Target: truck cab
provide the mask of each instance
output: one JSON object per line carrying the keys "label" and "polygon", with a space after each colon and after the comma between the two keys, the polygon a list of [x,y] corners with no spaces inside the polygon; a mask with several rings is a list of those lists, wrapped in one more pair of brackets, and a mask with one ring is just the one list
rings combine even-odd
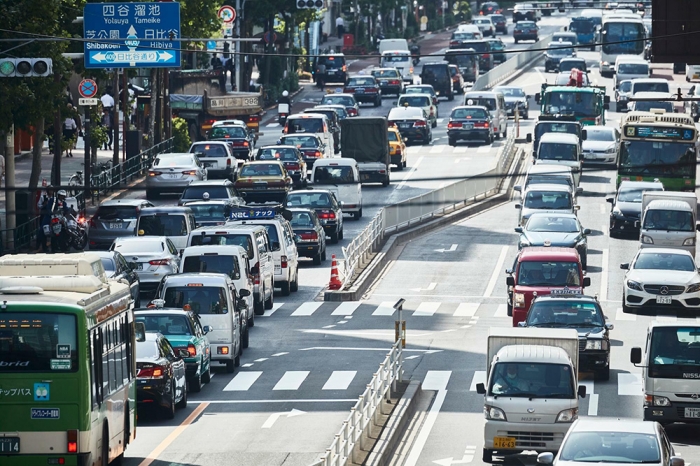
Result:
{"label": "truck cab", "polygon": [[528,247],[521,250],[516,258],[513,268],[506,270],[507,277],[506,282],[509,291],[508,304],[508,313],[512,318],[512,324],[515,328],[521,322],[525,320],[534,296],[568,294],[583,294],[583,288],[590,286],[590,277],[585,276],[578,252],[572,248],[546,247]]}
{"label": "truck cab", "polygon": [[696,251],[696,230],[700,229],[697,223],[697,198],[694,192],[680,192],[661,191],[657,192],[644,192],[642,196],[642,217],[641,222],[637,222],[640,229],[640,247],[675,248],[687,250],[694,256]]}
{"label": "truck cab", "polygon": [[577,135],[581,144],[587,137],[587,132],[574,116],[551,116],[541,115],[536,123],[534,133],[528,133],[526,136],[526,141],[533,144],[533,155],[537,153],[539,142],[542,136],[547,133],[567,133]]}
{"label": "truck cab", "polygon": [[572,134],[545,133],[542,137],[535,156],[534,164],[549,164],[570,167],[574,176],[576,185],[578,187],[580,180],[583,156],[581,142],[577,136]]}

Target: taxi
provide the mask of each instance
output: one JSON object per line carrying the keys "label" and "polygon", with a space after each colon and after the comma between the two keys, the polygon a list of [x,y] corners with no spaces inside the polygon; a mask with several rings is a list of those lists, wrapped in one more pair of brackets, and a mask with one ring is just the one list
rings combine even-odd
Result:
{"label": "taxi", "polygon": [[391,164],[396,165],[399,171],[406,167],[406,145],[397,127],[388,127],[388,135],[390,150]]}
{"label": "taxi", "polygon": [[282,162],[274,160],[267,160],[265,161],[259,161],[247,162],[242,166],[235,184],[236,190],[245,198],[246,202],[266,202],[271,201],[280,202],[284,202],[293,185],[293,179],[288,173]]}

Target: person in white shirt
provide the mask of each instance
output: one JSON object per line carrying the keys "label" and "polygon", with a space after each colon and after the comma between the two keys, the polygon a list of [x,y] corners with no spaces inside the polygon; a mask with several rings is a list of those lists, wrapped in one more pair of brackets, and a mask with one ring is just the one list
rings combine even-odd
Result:
{"label": "person in white shirt", "polygon": [[69,114],[65,119],[63,125],[63,135],[64,139],[68,144],[67,152],[66,157],[73,157],[72,151],[74,144],[75,137],[77,130],[77,125],[75,121],[71,115],[72,105],[68,103]]}
{"label": "person in white shirt", "polygon": [[338,16],[335,21],[336,25],[337,33],[339,39],[343,38],[344,30],[344,21],[342,17]]}
{"label": "person in white shirt", "polygon": [[115,103],[113,98],[109,93],[105,92],[102,96],[100,100],[101,100],[103,108],[105,109],[109,109],[111,111],[113,108]]}

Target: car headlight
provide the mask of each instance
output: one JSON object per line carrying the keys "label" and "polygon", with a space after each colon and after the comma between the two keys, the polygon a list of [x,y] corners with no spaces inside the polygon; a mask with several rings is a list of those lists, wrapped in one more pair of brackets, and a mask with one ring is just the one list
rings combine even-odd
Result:
{"label": "car headlight", "polygon": [[607,154],[615,154],[617,150],[616,149],[615,147],[611,147],[604,152]]}
{"label": "car headlight", "polygon": [[601,350],[602,348],[602,341],[600,340],[587,340],[585,348],[587,350]]}
{"label": "car headlight", "polygon": [[643,291],[642,285],[639,282],[631,280],[627,280],[626,284],[628,288],[634,290],[639,291]]}
{"label": "car headlight", "polygon": [[490,420],[507,421],[504,411],[499,408],[491,406],[485,405],[484,408],[484,414],[486,419]]}
{"label": "car headlight", "polygon": [[686,290],[686,293],[694,293],[700,291],[700,283],[695,283],[690,285],[689,285]]}
{"label": "car headlight", "polygon": [[652,238],[646,235],[642,235],[641,239],[642,243],[647,244],[654,244],[654,242]]}
{"label": "car headlight", "polygon": [[557,416],[556,421],[558,423],[570,423],[576,420],[578,416],[578,408],[572,408],[561,411]]}
{"label": "car headlight", "polygon": [[670,401],[667,397],[659,396],[653,396],[653,405],[656,406],[661,406],[665,407],[667,406],[671,406],[671,402]]}
{"label": "car headlight", "polygon": [[688,238],[684,240],[683,245],[684,246],[694,246],[696,241],[695,237],[691,237],[693,238]]}
{"label": "car headlight", "polygon": [[525,303],[525,295],[522,293],[514,293],[513,299],[514,303],[514,307],[524,307]]}

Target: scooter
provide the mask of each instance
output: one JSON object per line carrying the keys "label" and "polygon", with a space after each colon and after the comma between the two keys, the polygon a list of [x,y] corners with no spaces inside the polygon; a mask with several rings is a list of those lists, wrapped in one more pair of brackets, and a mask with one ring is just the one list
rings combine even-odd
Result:
{"label": "scooter", "polygon": [[418,45],[414,44],[409,47],[409,49],[413,59],[413,66],[417,66],[420,61],[420,46]]}
{"label": "scooter", "polygon": [[290,104],[286,103],[278,103],[278,123],[283,126],[286,124],[287,117],[289,116],[290,112]]}

